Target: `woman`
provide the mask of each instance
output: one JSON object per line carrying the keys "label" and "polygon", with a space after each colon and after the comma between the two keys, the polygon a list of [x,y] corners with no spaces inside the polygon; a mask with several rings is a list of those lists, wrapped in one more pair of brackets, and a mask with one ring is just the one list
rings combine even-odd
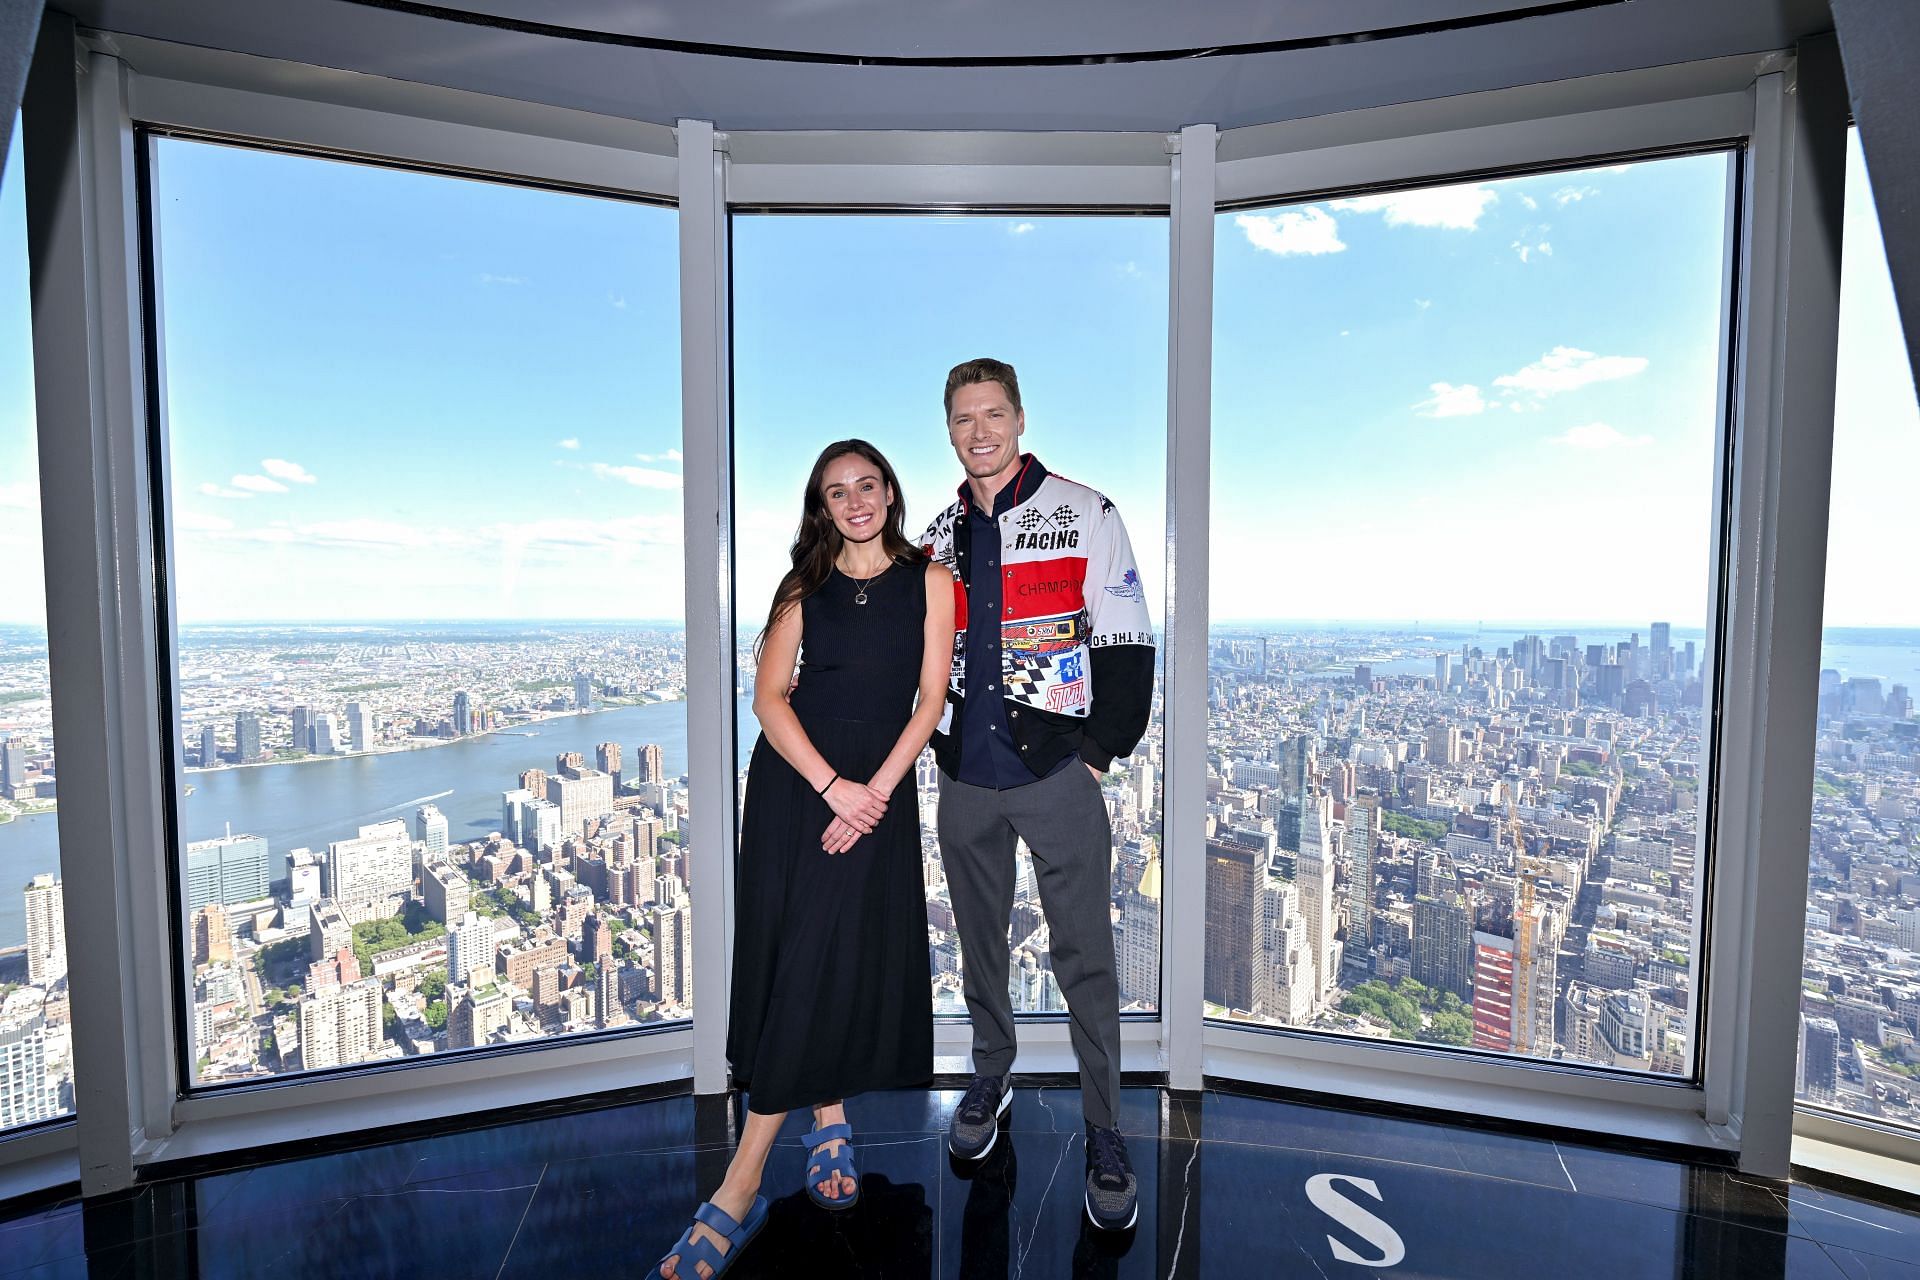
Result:
{"label": "woman", "polygon": [[903,537],[904,506],[893,470],[876,448],[860,439],[828,445],[811,469],[790,569],[778,587],[757,650],[754,710],[763,728],[750,762],[742,819],[728,1052],[736,1083],[749,1093],[745,1128],[722,1185],[658,1269],[661,1276],[718,1276],[765,1222],[768,1201],[758,1193],[766,1157],[788,1110],[811,1107],[807,1194],[826,1209],[847,1209],[860,1195],[842,1099],[855,1093],[924,1083],[932,1068],[930,979],[914,765],[944,710],[956,601],[951,574]]}

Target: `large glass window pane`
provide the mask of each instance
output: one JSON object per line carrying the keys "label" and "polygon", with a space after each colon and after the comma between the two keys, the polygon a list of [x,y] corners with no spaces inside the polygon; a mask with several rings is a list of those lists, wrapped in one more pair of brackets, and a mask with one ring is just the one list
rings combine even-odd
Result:
{"label": "large glass window pane", "polygon": [[[956,496],[963,474],[944,427],[943,389],[950,367],[981,355],[1008,361],[1018,372],[1027,424],[1022,446],[1051,469],[1106,493],[1125,519],[1157,633],[1164,599],[1167,264],[1167,221],[1150,216],[760,215],[736,217],[733,230],[737,657],[742,771],[759,729],[749,706],[755,671],[753,647],[788,561],[808,474],[819,448],[844,437],[867,438],[897,470],[907,502],[906,533],[914,541]],[[1114,833],[1112,908],[1123,1011],[1158,1009],[1161,736],[1158,707],[1135,753],[1115,761],[1103,783]],[[935,1012],[964,1015],[959,948],[937,842],[937,769],[928,752],[917,770]],[[1010,929],[1012,998],[1017,1012],[1061,1012],[1066,1007],[1049,967],[1047,936],[1029,856],[1021,845]]]}
{"label": "large glass window pane", "polygon": [[1205,1002],[1209,1017],[1677,1075],[1693,1072],[1705,731],[1713,698],[1706,679],[1729,156],[1713,154],[1221,213],[1217,227]]}
{"label": "large glass window pane", "polygon": [[1849,140],[1830,513],[1796,1092],[1803,1103],[1908,1126],[1920,1124],[1920,879],[1915,876],[1920,837],[1920,611],[1911,583],[1913,547],[1920,546],[1920,512],[1900,494],[1904,479],[1920,473],[1920,414],[1864,160],[1855,133]]}
{"label": "large glass window pane", "polygon": [[45,605],[21,133],[17,119],[0,181],[0,561],[5,567],[0,595],[0,867],[6,868],[8,892],[0,898],[0,1130],[70,1114],[74,1105],[64,908],[58,830]]}
{"label": "large glass window pane", "polygon": [[164,500],[176,567],[167,602],[176,624],[180,961],[193,1080],[206,1085],[688,1017],[691,956],[686,785],[676,219],[672,210],[629,202],[182,140],[156,139],[152,194],[171,472]]}

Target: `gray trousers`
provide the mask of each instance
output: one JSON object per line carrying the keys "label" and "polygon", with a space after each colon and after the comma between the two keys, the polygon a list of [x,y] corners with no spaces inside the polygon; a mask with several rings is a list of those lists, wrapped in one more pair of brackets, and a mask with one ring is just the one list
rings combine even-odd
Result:
{"label": "gray trousers", "polygon": [[979,1075],[1006,1075],[1016,1056],[1016,1035],[1009,991],[1009,930],[1015,883],[1015,839],[1028,843],[1051,943],[1051,967],[1068,1005],[1072,1043],[1081,1070],[1084,1118],[1097,1126],[1114,1127],[1120,1080],[1120,1034],[1117,975],[1110,913],[1112,842],[1110,824],[1096,778],[1078,760],[1053,776],[1009,791],[983,788],[941,776],[938,833],[962,953],[963,991],[973,1026],[973,1067]]}

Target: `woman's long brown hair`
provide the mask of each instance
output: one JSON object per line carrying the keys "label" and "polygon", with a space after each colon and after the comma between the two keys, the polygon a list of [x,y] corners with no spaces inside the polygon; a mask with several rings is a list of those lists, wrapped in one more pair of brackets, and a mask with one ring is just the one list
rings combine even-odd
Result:
{"label": "woman's long brown hair", "polygon": [[755,659],[760,659],[768,635],[785,612],[825,585],[845,541],[826,506],[823,475],[832,461],[851,454],[873,464],[893,498],[878,537],[893,564],[913,564],[925,560],[925,553],[904,536],[905,498],[893,468],[875,446],[861,439],[848,439],[829,444],[818,457],[809,474],[803,498],[803,513],[790,550],[792,566],[778,585],[765,628],[755,642]]}

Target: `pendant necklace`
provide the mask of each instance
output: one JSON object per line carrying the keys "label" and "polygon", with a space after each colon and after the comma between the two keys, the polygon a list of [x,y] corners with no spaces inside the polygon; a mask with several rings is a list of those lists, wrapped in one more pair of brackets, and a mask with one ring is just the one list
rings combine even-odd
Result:
{"label": "pendant necklace", "polygon": [[886,572],[892,566],[890,562],[878,572],[863,580],[855,579],[858,584],[858,588],[854,597],[854,604],[863,606],[868,603],[867,590],[868,584]]}

